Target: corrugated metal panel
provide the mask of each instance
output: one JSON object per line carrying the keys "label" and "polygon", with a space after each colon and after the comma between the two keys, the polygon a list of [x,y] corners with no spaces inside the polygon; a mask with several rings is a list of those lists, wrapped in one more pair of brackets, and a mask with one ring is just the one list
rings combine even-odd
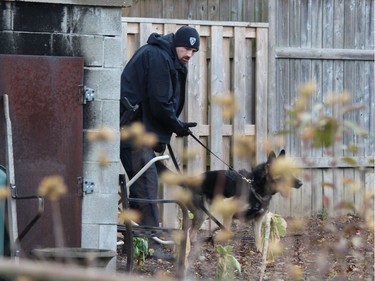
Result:
{"label": "corrugated metal panel", "polygon": [[[81,240],[81,203],[82,199],[77,183],[77,178],[82,175],[82,106],[80,102],[79,91],[83,81],[83,58],[10,55],[0,55],[0,96],[6,93],[9,97],[10,117],[12,122],[15,177],[18,196],[35,195],[43,177],[53,175],[62,175],[68,188],[68,194],[60,202],[64,242],[66,246],[80,246]],[[57,225],[52,215],[52,210],[50,202],[46,201],[45,211],[40,219],[21,242],[22,253],[27,255],[31,249],[39,247],[48,247],[55,246],[55,238],[54,229]],[[37,204],[31,200],[22,200],[17,203],[18,226],[20,232],[36,213]],[[1,130],[0,150],[0,163],[5,163],[4,130]],[[0,108],[1,129],[3,129],[4,110]]]}

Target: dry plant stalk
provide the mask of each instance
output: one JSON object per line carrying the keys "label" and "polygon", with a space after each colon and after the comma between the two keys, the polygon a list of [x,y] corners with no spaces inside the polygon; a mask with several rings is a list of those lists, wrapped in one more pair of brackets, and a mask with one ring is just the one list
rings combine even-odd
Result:
{"label": "dry plant stalk", "polygon": [[38,194],[43,197],[51,201],[52,215],[54,223],[53,225],[54,229],[55,241],[57,247],[64,247],[63,226],[61,216],[61,212],[60,208],[59,201],[63,195],[67,194],[67,186],[65,185],[63,177],[56,175],[50,176],[43,178],[38,188]]}

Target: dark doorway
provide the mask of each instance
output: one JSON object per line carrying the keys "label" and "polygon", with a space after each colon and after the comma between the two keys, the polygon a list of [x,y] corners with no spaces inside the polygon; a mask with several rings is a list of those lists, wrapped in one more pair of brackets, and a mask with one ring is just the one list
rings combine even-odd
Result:
{"label": "dark doorway", "polygon": [[[68,194],[60,200],[62,218],[64,245],[68,247],[81,246],[81,221],[82,189],[79,185],[79,179],[82,175],[82,117],[81,90],[83,82],[83,58],[11,55],[0,55],[0,97],[6,93],[9,97],[10,118],[12,123],[15,180],[18,196],[36,195],[39,184],[44,177],[54,175],[62,176],[68,188]],[[21,255],[28,255],[33,248],[55,247],[54,224],[51,213],[51,203],[45,199],[45,210],[40,219],[31,229],[21,242]],[[20,232],[36,213],[37,203],[27,200],[20,200],[17,204],[18,231]],[[1,98],[0,115],[0,164],[5,165],[4,113]]]}

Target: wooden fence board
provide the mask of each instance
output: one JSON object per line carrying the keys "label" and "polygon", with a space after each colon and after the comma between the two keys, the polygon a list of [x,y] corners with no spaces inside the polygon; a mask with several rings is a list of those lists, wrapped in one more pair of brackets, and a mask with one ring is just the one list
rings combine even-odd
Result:
{"label": "wooden fence board", "polygon": [[[364,187],[363,197],[366,203],[366,205],[364,205],[360,206],[360,211],[364,211],[365,209],[370,210],[372,210],[372,215],[374,215],[375,209],[374,203],[368,199],[372,197],[370,196],[374,196],[375,190],[375,169],[368,169],[365,174],[364,183]],[[374,156],[373,161],[375,161],[375,157]]]}
{"label": "wooden fence board", "polygon": [[365,16],[366,20],[365,31],[364,30],[365,36],[365,44],[364,48],[367,49],[374,49],[374,43],[375,37],[374,39],[375,30],[374,32],[375,26],[374,7],[375,5],[374,0],[366,0],[366,12]]}
{"label": "wooden fence board", "polygon": [[334,3],[333,27],[333,35],[334,39],[333,46],[335,48],[343,48],[344,44],[344,34],[343,30],[344,22],[344,17],[342,16],[344,13],[344,8],[343,1],[341,0],[335,0]]}
{"label": "wooden fence board", "polygon": [[[255,85],[256,93],[256,135],[257,151],[262,151],[263,155],[266,150],[265,143],[267,139],[267,133],[268,129],[267,125],[268,107],[268,29],[264,28],[258,28],[257,31],[256,50],[256,55],[258,59],[256,61]],[[259,153],[257,153],[256,158],[258,163],[264,160],[262,155]]]}
{"label": "wooden fence board", "polygon": [[[188,91],[189,95],[187,97],[187,116],[186,121],[194,120],[199,124],[205,124],[208,122],[205,118],[206,114],[207,100],[202,92],[202,83],[204,76],[201,60],[205,58],[201,55],[202,53],[198,52],[191,60],[189,64],[188,81]],[[205,163],[198,157],[194,157],[187,162],[187,172],[190,174],[197,174],[204,171]],[[188,147],[193,151],[197,151],[200,156],[204,154],[203,148],[192,138],[188,138],[187,141]],[[192,133],[197,136],[201,135],[200,130],[200,126],[196,126],[198,127],[191,128]],[[202,49],[205,50],[205,42],[201,42]],[[195,26],[198,32],[198,34],[200,30],[200,26]]]}
{"label": "wooden fence board", "polygon": [[[246,116],[248,112],[247,107],[249,107],[249,102],[240,102],[246,100],[246,96],[251,92],[246,87],[246,64],[242,63],[246,61],[246,52],[242,51],[246,49],[246,39],[241,35],[245,32],[245,28],[241,27],[236,27],[234,35],[234,64],[233,69],[234,83],[233,88],[234,100],[238,109],[235,113],[233,117],[233,133],[234,139],[237,137],[245,136]],[[248,159],[239,156],[235,154],[235,151],[233,151],[234,158],[233,162],[233,166],[236,170],[249,167],[249,163]]]}
{"label": "wooden fence board", "polygon": [[[217,136],[222,135],[223,115],[221,106],[214,106],[213,99],[224,95],[225,93],[224,81],[225,77],[222,54],[223,54],[224,43],[222,33],[224,28],[217,26],[212,26],[211,31],[211,36],[212,42],[216,43],[211,45],[211,72],[210,76],[211,92],[210,94],[211,98],[210,117],[211,130],[210,135],[213,137],[210,138],[211,150],[222,159],[224,155],[223,146],[223,139],[212,136]],[[210,164],[213,170],[226,168],[222,165],[224,164],[214,157],[211,157]],[[216,72],[212,70],[218,69],[223,70]]]}
{"label": "wooden fence board", "polygon": [[315,215],[319,213],[324,207],[324,196],[322,183],[323,181],[323,171],[321,170],[315,170],[311,169],[311,186],[312,196],[311,198],[312,210],[311,214]]}

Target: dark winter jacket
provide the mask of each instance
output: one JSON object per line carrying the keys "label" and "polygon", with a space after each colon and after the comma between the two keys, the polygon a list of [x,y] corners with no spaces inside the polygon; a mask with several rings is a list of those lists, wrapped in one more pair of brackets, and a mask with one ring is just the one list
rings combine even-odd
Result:
{"label": "dark winter jacket", "polygon": [[[147,131],[156,134],[160,143],[166,144],[170,142],[171,134],[179,131],[183,125],[178,119],[184,105],[185,97],[185,87],[187,75],[187,67],[178,60],[173,43],[173,34],[162,36],[153,32],[148,39],[147,44],[141,47],[134,55],[127,64],[122,73],[121,80],[121,99],[127,98],[132,105],[140,104],[142,112],[142,121]],[[120,105],[120,114],[124,110]]]}

